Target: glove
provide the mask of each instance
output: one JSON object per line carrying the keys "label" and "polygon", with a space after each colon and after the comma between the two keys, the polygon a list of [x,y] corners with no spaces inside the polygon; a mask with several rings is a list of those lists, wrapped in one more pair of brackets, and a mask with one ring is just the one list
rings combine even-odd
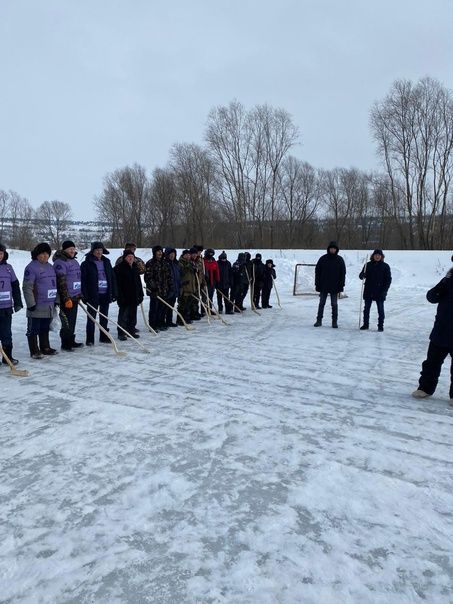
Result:
{"label": "glove", "polygon": [[14,312],[16,313],[20,311],[23,307],[22,305],[14,305]]}
{"label": "glove", "polygon": [[36,303],[35,305],[29,307],[26,309],[32,312],[35,310],[36,310]]}
{"label": "glove", "polygon": [[69,297],[64,303],[64,308],[69,310],[73,308],[73,303],[71,299]]}

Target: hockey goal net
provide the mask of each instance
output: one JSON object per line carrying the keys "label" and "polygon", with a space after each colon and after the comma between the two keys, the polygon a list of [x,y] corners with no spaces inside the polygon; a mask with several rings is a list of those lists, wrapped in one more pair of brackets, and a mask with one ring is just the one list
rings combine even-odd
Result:
{"label": "hockey goal net", "polygon": [[295,266],[294,280],[293,295],[319,295],[315,289],[315,270],[316,264],[300,263]]}

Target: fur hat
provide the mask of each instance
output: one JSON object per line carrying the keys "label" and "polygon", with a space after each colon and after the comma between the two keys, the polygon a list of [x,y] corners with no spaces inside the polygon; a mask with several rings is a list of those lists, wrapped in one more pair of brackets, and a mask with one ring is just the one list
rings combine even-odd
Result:
{"label": "fur hat", "polygon": [[267,259],[265,263],[266,265],[270,263],[272,266],[273,269],[275,266],[272,259]]}
{"label": "fur hat", "polygon": [[204,254],[205,258],[213,258],[215,255],[215,250],[211,248],[207,248]]}
{"label": "fur hat", "polygon": [[38,256],[42,253],[47,253],[50,257],[52,252],[50,247],[48,243],[43,242],[35,246],[35,247],[31,252],[31,256],[33,260],[36,260]]}
{"label": "fur hat", "polygon": [[91,243],[91,252],[92,252],[97,249],[101,249],[103,250],[103,254],[109,254],[109,252],[104,246],[102,242],[99,241],[95,241]]}
{"label": "fur hat", "polygon": [[192,247],[196,249],[198,254],[198,252],[202,252],[204,250],[204,246],[200,245],[193,245]]}

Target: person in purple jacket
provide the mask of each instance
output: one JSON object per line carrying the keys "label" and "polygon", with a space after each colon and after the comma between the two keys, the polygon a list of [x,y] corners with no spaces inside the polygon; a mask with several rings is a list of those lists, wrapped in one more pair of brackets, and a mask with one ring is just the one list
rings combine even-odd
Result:
{"label": "person in purple jacket", "polygon": [[[8,257],[8,253],[5,246],[0,243],[0,339],[3,350],[15,366],[19,362],[11,356],[13,347],[11,326],[13,310],[17,312],[23,307],[19,283],[12,266],[7,263]],[[2,357],[2,363],[7,364],[6,360]]]}
{"label": "person in purple jacket", "polygon": [[70,352],[75,348],[83,347],[83,344],[75,341],[75,327],[77,318],[78,302],[81,298],[81,271],[80,266],[76,258],[77,253],[74,241],[68,240],[63,242],[61,250],[56,251],[53,257],[53,266],[57,276],[57,287],[60,304],[60,316],[62,325],[60,331],[61,345],[61,349]]}
{"label": "person in purple jacket", "polygon": [[51,247],[46,243],[39,243],[31,252],[32,261],[25,267],[23,284],[22,288],[27,308],[27,315],[28,321],[27,334],[30,356],[35,359],[42,359],[44,355],[51,355],[58,354],[56,350],[49,345],[49,330],[57,299],[57,291],[56,274],[52,265],[48,262],[51,254]]}
{"label": "person in purple jacket", "polygon": [[[86,254],[85,260],[81,264],[81,276],[82,298],[84,302],[90,305],[87,310],[92,317],[96,319],[98,309],[106,317],[100,316],[99,323],[104,329],[108,331],[108,319],[107,319],[110,303],[116,301],[117,297],[117,287],[115,275],[109,259],[105,255],[110,253],[104,246],[102,242],[97,241],[92,243],[90,252]],[[87,316],[86,333],[86,346],[94,346],[95,323]],[[100,332],[99,342],[109,343],[110,341],[106,335]]]}

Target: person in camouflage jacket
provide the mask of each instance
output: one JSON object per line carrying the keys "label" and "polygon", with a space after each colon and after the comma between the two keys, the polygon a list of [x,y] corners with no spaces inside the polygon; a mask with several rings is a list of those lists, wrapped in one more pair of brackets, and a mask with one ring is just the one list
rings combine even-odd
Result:
{"label": "person in camouflage jacket", "polygon": [[163,253],[163,248],[157,245],[152,248],[153,258],[146,263],[144,279],[146,286],[146,291],[150,298],[149,317],[149,324],[155,330],[167,330],[165,323],[165,312],[166,306],[160,301],[158,297],[166,300],[172,288],[172,279],[169,264],[164,260]]}
{"label": "person in camouflage jacket", "polygon": [[[178,311],[187,323],[191,323],[197,312],[198,303],[194,296],[198,295],[197,287],[197,282],[195,274],[195,270],[191,258],[191,251],[187,249],[183,251],[179,260],[181,279],[181,284],[178,302]],[[178,318],[178,324],[182,324],[181,318]]]}

